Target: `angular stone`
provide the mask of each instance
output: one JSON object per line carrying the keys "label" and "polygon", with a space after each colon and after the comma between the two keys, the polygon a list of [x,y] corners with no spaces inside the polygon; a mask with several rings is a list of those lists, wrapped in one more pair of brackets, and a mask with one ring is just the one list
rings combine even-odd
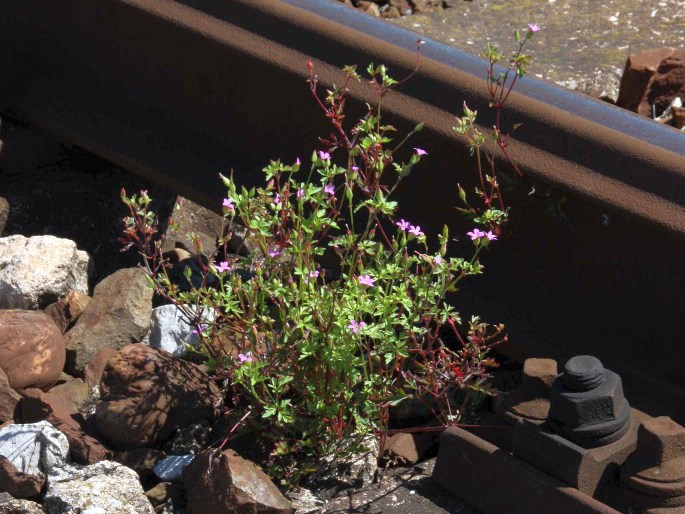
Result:
{"label": "angular stone", "polygon": [[145,494],[155,508],[171,503],[173,509],[180,509],[185,507],[187,503],[185,496],[185,491],[182,485],[166,482],[161,482],[146,492]]}
{"label": "angular stone", "polygon": [[173,436],[162,444],[161,449],[170,455],[198,454],[208,447],[215,439],[210,439],[210,423],[206,419],[202,421],[181,427],[174,432]]}
{"label": "angular stone", "polygon": [[49,316],[42,312],[18,310],[0,310],[0,366],[5,372],[12,388],[43,387],[51,385],[57,381],[63,369],[65,361],[65,343],[62,334]]}
{"label": "angular stone", "polygon": [[162,451],[150,448],[138,448],[115,453],[114,460],[136,471],[143,480],[151,475],[156,465],[166,457],[166,453]]}
{"label": "angular stone", "polygon": [[194,327],[189,322],[187,318],[181,310],[173,304],[158,307],[152,310],[152,314],[150,332],[147,338],[148,344],[154,348],[160,348],[167,351],[175,356],[181,356],[187,353],[186,344],[196,347],[202,343],[197,334],[193,333]]}
{"label": "angular stone", "polygon": [[116,447],[122,449],[151,446],[169,438],[176,429],[213,417],[215,406],[222,402],[219,389],[199,366],[173,357],[167,352],[151,348],[143,344],[134,344],[123,348],[116,356],[109,360],[101,381],[101,402],[97,405],[96,416],[97,426],[104,437]]}
{"label": "angular stone", "polygon": [[99,350],[88,363],[84,369],[84,380],[90,389],[94,387],[99,387],[102,375],[109,360],[117,354],[117,350],[105,347]]}
{"label": "angular stone", "polygon": [[188,498],[188,514],[224,513],[261,512],[275,514],[293,514],[294,510],[290,503],[257,465],[243,459],[232,450],[222,451],[209,450],[199,455],[184,469],[183,476]]}
{"label": "angular stone", "polygon": [[0,456],[0,490],[8,493],[16,498],[34,498],[39,496],[46,479],[34,475],[21,472],[10,460],[3,456]]}
{"label": "angular stone", "polygon": [[672,121],[673,126],[678,129],[683,129],[685,126],[685,107],[672,106],[671,108],[673,120]]}
{"label": "angular stone", "polygon": [[15,413],[17,405],[21,398],[19,394],[11,388],[9,381],[4,371],[0,367],[0,424],[15,419]]}
{"label": "angular stone", "polygon": [[649,88],[648,95],[646,100],[650,105],[655,104],[657,112],[661,111],[667,108],[673,101],[677,97],[685,98],[685,50],[680,49],[675,51],[660,62]]}
{"label": "angular stone", "polygon": [[213,253],[217,247],[217,240],[222,236],[223,224],[223,217],[219,214],[180,196],[178,196],[176,203],[166,234],[162,250],[166,252],[179,247],[195,254],[195,247],[188,234],[197,233],[201,240],[204,253]]}
{"label": "angular stone", "polygon": [[0,197],[0,236],[2,236],[8,218],[10,213],[10,205],[6,198]]}
{"label": "angular stone", "polygon": [[49,394],[59,398],[65,402],[70,403],[76,411],[80,411],[81,407],[85,404],[89,397],[90,391],[87,385],[82,379],[77,378],[68,382],[55,386],[48,391]]}
{"label": "angular stone", "polygon": [[358,4],[360,9],[368,14],[378,17],[380,16],[380,11],[378,5],[371,1],[363,0],[359,0]]}
{"label": "angular stone", "polygon": [[631,507],[635,510],[639,507],[643,509],[652,508],[669,508],[685,506],[685,428],[673,421],[667,416],[643,420],[638,431],[637,449],[624,463],[621,468],[621,479],[622,491]]}
{"label": "angular stone", "polygon": [[552,359],[528,358],[524,363],[521,387],[510,393],[496,398],[495,411],[502,420],[511,425],[515,425],[520,419],[525,419],[534,423],[541,423],[546,420],[549,409],[549,397],[551,386],[557,375],[557,362]]}
{"label": "angular stone", "polygon": [[617,105],[647,117],[652,117],[652,104],[658,104],[657,111],[663,110],[676,96],[684,96],[685,88],[685,51],[670,48],[664,48],[631,55],[627,60],[621,82]]}
{"label": "angular stone", "polygon": [[641,113],[640,107],[648,90],[648,87],[655,74],[658,67],[664,58],[672,54],[676,50],[673,48],[662,48],[660,49],[630,55],[627,60],[622,77],[618,98],[616,104],[628,110],[642,114],[646,116],[651,116],[651,108],[647,111],[643,108]]}
{"label": "angular stone", "polygon": [[70,240],[47,235],[28,238],[19,235],[0,238],[0,309],[41,309],[72,291],[88,292],[88,273],[91,259],[86,252],[77,250],[76,244]]}
{"label": "angular stone", "polygon": [[86,293],[78,291],[72,291],[64,297],[49,305],[45,308],[44,312],[49,315],[60,329],[63,334],[74,324],[85,309],[91,299]]}
{"label": "angular stone", "polygon": [[387,437],[385,441],[383,456],[391,462],[397,462],[406,465],[412,465],[418,462],[429,450],[435,446],[435,434],[430,432],[416,433],[412,433],[400,432]]}
{"label": "angular stone", "polygon": [[78,512],[82,513],[96,509],[107,514],[154,514],[154,510],[145,495],[136,473],[132,470],[116,462],[104,461],[88,466],[78,466],[72,465],[58,468],[48,478],[48,487],[44,501],[45,510],[51,514],[70,514]]}
{"label": "angular stone", "polygon": [[[323,514],[326,502],[312,493],[312,491],[306,488],[300,486],[295,489],[286,492],[286,496],[295,510],[297,514]],[[383,491],[379,493],[383,496]]]}
{"label": "angular stone", "polygon": [[117,271],[100,282],[95,288],[93,297],[75,325],[66,335],[67,358],[66,371],[76,376],[82,376],[84,368],[100,349],[107,347],[117,350],[129,344],[141,341],[149,329],[152,306],[152,298],[153,292],[148,286],[145,272],[138,268],[125,268]]}
{"label": "angular stone", "polygon": [[66,437],[52,425],[46,421],[30,424],[16,424],[10,425],[0,430],[0,454],[6,458],[21,472],[43,478],[55,467],[62,465],[70,459],[69,444]]}
{"label": "angular stone", "polygon": [[593,356],[575,356],[565,364],[564,371],[553,383],[550,394],[550,408],[548,416],[548,424],[552,431],[585,448],[599,447],[620,439],[626,432],[630,423],[630,410],[629,405],[623,394],[622,382],[619,376],[609,370],[605,370],[600,361]]}
{"label": "angular stone", "polygon": [[30,389],[25,392],[25,396],[21,403],[22,421],[29,422],[45,419],[57,428],[66,436],[73,459],[77,462],[83,464],[89,464],[110,458],[112,452],[100,442],[98,433],[94,426],[85,420],[72,402],[58,396],[35,389]]}
{"label": "angular stone", "polygon": [[183,483],[183,477],[182,475],[184,468],[190,464],[196,456],[192,454],[186,455],[172,455],[165,458],[158,463],[154,468],[154,473],[161,481],[166,482]]}
{"label": "angular stone", "polygon": [[16,499],[6,492],[2,492],[0,495],[0,514],[44,514],[44,510],[40,504],[35,502],[22,499]]}

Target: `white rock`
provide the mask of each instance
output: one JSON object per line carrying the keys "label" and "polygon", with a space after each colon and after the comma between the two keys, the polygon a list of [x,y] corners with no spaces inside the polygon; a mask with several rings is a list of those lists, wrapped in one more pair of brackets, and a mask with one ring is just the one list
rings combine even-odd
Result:
{"label": "white rock", "polygon": [[41,505],[35,502],[23,499],[16,499],[7,493],[2,491],[0,494],[0,514],[44,514],[44,511]]}
{"label": "white rock", "polygon": [[168,482],[183,483],[182,471],[188,464],[190,464],[195,457],[192,453],[187,455],[175,455],[169,456],[157,463],[153,470],[154,474],[163,482]]}
{"label": "white rock", "polygon": [[60,468],[54,468],[52,473],[48,476],[48,487],[44,502],[44,508],[48,514],[97,514],[103,512],[107,514],[154,514],[154,509],[145,495],[135,471],[118,463],[110,461],[102,461],[89,466],[67,465]]}
{"label": "white rock", "polygon": [[70,460],[69,445],[67,437],[45,420],[31,424],[15,424],[4,427],[0,432],[0,453],[14,464],[16,468],[24,473],[35,475],[42,478],[49,474],[51,470],[62,465]]}
{"label": "white rock", "polygon": [[[186,344],[196,347],[200,344],[200,340],[197,335],[192,332],[194,328],[188,321],[179,308],[171,304],[161,306],[153,309],[152,314],[150,331],[143,342],[145,342],[154,348],[161,348],[171,353],[175,356],[183,356],[186,352]],[[205,318],[210,322],[214,317],[205,315]]]}
{"label": "white rock", "polygon": [[47,235],[28,238],[20,235],[14,235],[0,239],[0,308],[9,309],[36,309],[41,308],[73,291],[88,292],[88,271],[90,258],[86,252],[77,250],[76,244],[70,240]]}
{"label": "white rock", "polygon": [[286,492],[287,498],[291,501],[291,505],[295,510],[296,514],[323,514],[326,502],[313,494],[311,490],[302,487]]}

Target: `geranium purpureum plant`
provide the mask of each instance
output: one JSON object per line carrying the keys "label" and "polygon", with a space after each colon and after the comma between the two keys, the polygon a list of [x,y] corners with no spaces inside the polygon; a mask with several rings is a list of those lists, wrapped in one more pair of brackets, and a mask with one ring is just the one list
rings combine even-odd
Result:
{"label": "geranium purpureum plant", "polygon": [[[531,22],[523,35],[518,29],[513,33],[517,46],[509,58],[496,47],[488,43],[486,49],[480,56],[488,59],[489,63],[487,70],[487,90],[489,98],[489,105],[495,112],[495,121],[492,131],[492,138],[498,149],[515,172],[515,176],[509,179],[512,184],[516,184],[516,177],[522,177],[532,195],[536,189],[528,183],[518,167],[512,160],[508,152],[510,135],[502,131],[502,113],[512,90],[517,81],[525,75],[532,58],[523,52],[524,47],[541,28],[537,25]],[[493,155],[483,151],[487,137],[475,126],[477,111],[470,110],[464,102],[463,107],[464,116],[457,118],[457,125],[453,128],[458,134],[465,136],[471,153],[477,160],[479,187],[475,188],[475,193],[482,203],[483,209],[473,208],[467,201],[465,192],[459,185],[459,195],[466,208],[457,209],[477,223],[490,227],[494,234],[499,235],[508,214],[503,197]],[[496,67],[503,61],[507,62],[504,70],[497,72]],[[514,125],[515,130],[519,125]]]}
{"label": "geranium purpureum plant", "polygon": [[[436,236],[426,235],[420,226],[399,216],[399,206],[390,198],[397,187],[428,156],[424,149],[407,145],[411,136],[423,130],[421,124],[403,138],[392,138],[395,128],[382,122],[382,99],[401,83],[391,78],[383,65],[366,68],[378,100],[358,122],[345,128],[345,102],[352,83],[363,80],[354,67],[344,67],[344,83],[321,94],[312,63],[308,63],[310,91],[334,129],[312,154],[309,163],[273,161],[264,168],[265,186],[246,190],[231,177],[221,176],[227,191],[222,206],[226,231],[217,254],[198,259],[203,272],[200,286],[190,287],[190,268],[185,269],[188,287],[181,288],[169,278],[170,264],[163,258],[154,216],[149,209],[150,199],[145,192],[129,197],[122,190],[122,199],[130,209],[123,240],[127,247],[137,246],[151,282],[157,292],[182,309],[203,341],[208,363],[227,384],[227,407],[239,413],[235,431],[252,430],[271,441],[273,449],[268,468],[274,478],[291,485],[314,470],[323,455],[335,454],[340,458],[360,450],[367,435],[387,433],[390,407],[410,398],[422,400],[432,414],[431,429],[458,423],[465,410],[468,390],[483,391],[491,364],[487,350],[503,339],[502,326],[491,327],[475,317],[465,322],[444,299],[466,277],[482,273],[479,254],[496,239],[500,224],[507,220],[505,211],[493,216],[491,195],[482,195],[484,210],[473,218],[479,227],[467,233],[474,243],[470,256],[453,256],[448,253],[450,238],[446,227]],[[232,227],[243,226],[254,251],[246,258],[226,252]],[[442,339],[449,333],[456,344],[448,345]],[[420,52],[417,61],[413,76],[420,68]],[[469,214],[479,213],[478,209],[469,206]]]}

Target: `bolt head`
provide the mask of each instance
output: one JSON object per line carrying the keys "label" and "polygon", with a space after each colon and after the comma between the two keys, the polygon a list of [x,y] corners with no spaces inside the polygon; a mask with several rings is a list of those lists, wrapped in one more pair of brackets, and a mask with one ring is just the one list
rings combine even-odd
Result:
{"label": "bolt head", "polygon": [[619,376],[608,370],[603,370],[603,382],[589,390],[583,391],[569,390],[566,386],[563,373],[553,384],[550,394],[550,408],[549,417],[561,426],[568,428],[574,428],[613,421],[617,418],[624,408],[623,404],[625,400],[621,380]]}

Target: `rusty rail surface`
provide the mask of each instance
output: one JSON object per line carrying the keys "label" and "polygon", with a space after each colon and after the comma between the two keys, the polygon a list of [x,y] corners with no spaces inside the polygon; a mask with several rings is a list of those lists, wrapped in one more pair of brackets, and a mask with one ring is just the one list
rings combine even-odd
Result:
{"label": "rusty rail surface", "polygon": [[[308,156],[328,129],[308,92],[306,61],[312,58],[322,85],[339,82],[344,64],[386,63],[396,78],[408,75],[414,66],[416,34],[327,0],[25,0],[17,2],[4,1],[0,24],[0,107],[139,174],[167,185],[198,202],[217,207],[222,194],[216,173],[232,169],[244,183],[259,179],[257,171],[272,157],[287,160]],[[458,302],[465,314],[477,312],[490,321],[507,323],[512,343],[507,351],[518,356],[547,355],[560,359],[583,352],[593,353],[625,377],[627,394],[647,413],[679,415],[678,400],[685,398],[679,326],[685,308],[683,258],[685,254],[685,146],[682,134],[615,107],[526,77],[515,89],[506,112],[507,124],[522,123],[509,147],[512,158],[531,179],[563,204],[568,223],[547,214],[551,201],[532,202],[516,224],[516,243],[495,247],[483,260],[489,272],[465,288]],[[398,193],[403,216],[432,230],[447,222],[458,234],[465,229],[454,210],[457,181],[465,183],[474,172],[464,144],[451,129],[464,101],[477,110],[483,128],[494,124],[485,93],[485,61],[428,39],[420,73],[387,99],[384,112],[402,131],[423,120],[426,128],[414,141],[431,155]],[[353,94],[353,111],[374,97],[366,85]],[[646,375],[653,386],[643,393]]]}

